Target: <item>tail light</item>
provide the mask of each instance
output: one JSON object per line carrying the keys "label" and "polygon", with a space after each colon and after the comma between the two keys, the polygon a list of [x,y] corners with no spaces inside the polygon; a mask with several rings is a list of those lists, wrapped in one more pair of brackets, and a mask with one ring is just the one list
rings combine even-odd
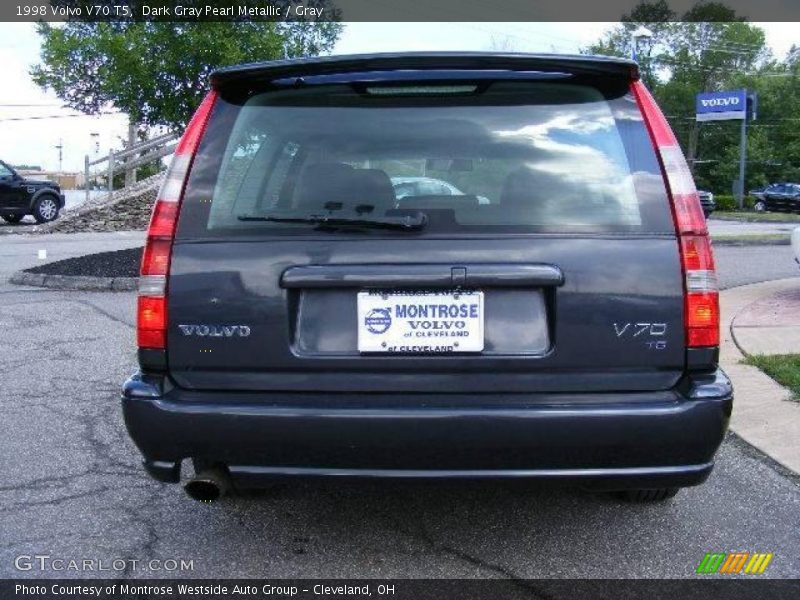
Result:
{"label": "tail light", "polygon": [[719,296],[713,254],[704,215],[691,173],[676,139],[667,121],[648,90],[639,80],[631,83],[631,88],[646,122],[651,138],[659,156],[664,177],[670,196],[674,222],[679,239],[679,246],[685,283],[685,328],[688,348],[710,347],[719,346]]}
{"label": "tail light", "polygon": [[205,129],[211,110],[216,99],[216,92],[212,91],[205,98],[190,121],[184,134],[177,146],[170,166],[158,194],[151,217],[141,263],[137,309],[137,344],[140,350],[165,350],[168,320],[167,316],[166,293],[172,247],[183,190],[198,146]]}

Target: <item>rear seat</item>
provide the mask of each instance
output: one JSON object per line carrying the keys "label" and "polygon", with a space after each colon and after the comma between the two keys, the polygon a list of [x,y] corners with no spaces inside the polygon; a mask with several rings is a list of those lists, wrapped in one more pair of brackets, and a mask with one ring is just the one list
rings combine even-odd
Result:
{"label": "rear seat", "polygon": [[296,184],[293,205],[296,209],[313,211],[328,210],[354,210],[359,206],[370,205],[375,207],[374,211],[381,213],[394,207],[396,199],[391,180],[384,171],[377,169],[356,169],[345,163],[331,163],[314,163],[304,169]]}

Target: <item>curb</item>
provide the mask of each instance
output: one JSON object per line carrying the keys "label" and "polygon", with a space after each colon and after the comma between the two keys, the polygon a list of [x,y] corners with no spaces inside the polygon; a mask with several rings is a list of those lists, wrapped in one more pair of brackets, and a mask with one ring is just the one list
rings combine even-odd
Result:
{"label": "curb", "polygon": [[109,277],[75,276],[35,273],[23,271],[17,271],[9,278],[9,283],[17,285],[39,287],[62,290],[85,291],[136,291],[138,283],[138,278],[128,277]]}
{"label": "curb", "polygon": [[731,320],[728,327],[730,336],[733,343],[737,349],[742,355],[746,359],[752,356],[746,351],[744,349],[738,340],[736,336],[735,329],[735,322],[738,312]]}
{"label": "curb", "polygon": [[755,218],[751,219],[740,219],[724,217],[718,217],[713,215],[708,219],[711,220],[729,222],[747,223],[768,224],[776,224],[800,226],[800,221],[788,220],[763,220]]}
{"label": "curb", "polygon": [[712,235],[711,239],[713,246],[732,246],[736,247],[751,246],[778,246],[791,245],[791,239],[787,235],[786,239],[766,240],[728,239],[715,239]]}

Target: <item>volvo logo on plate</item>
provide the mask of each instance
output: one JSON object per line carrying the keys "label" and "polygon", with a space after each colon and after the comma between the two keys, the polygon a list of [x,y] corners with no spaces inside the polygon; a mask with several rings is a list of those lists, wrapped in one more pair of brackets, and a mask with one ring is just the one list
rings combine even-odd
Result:
{"label": "volvo logo on plate", "polygon": [[391,312],[391,308],[374,308],[365,317],[365,325],[368,331],[374,334],[383,334],[389,329],[392,323]]}

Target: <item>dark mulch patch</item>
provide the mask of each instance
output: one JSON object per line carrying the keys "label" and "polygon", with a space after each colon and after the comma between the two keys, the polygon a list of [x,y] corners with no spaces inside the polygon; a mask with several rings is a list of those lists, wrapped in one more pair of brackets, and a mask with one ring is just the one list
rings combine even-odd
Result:
{"label": "dark mulch patch", "polygon": [[58,261],[26,269],[25,272],[54,275],[109,277],[138,277],[143,248],[139,247],[130,249],[92,254]]}

